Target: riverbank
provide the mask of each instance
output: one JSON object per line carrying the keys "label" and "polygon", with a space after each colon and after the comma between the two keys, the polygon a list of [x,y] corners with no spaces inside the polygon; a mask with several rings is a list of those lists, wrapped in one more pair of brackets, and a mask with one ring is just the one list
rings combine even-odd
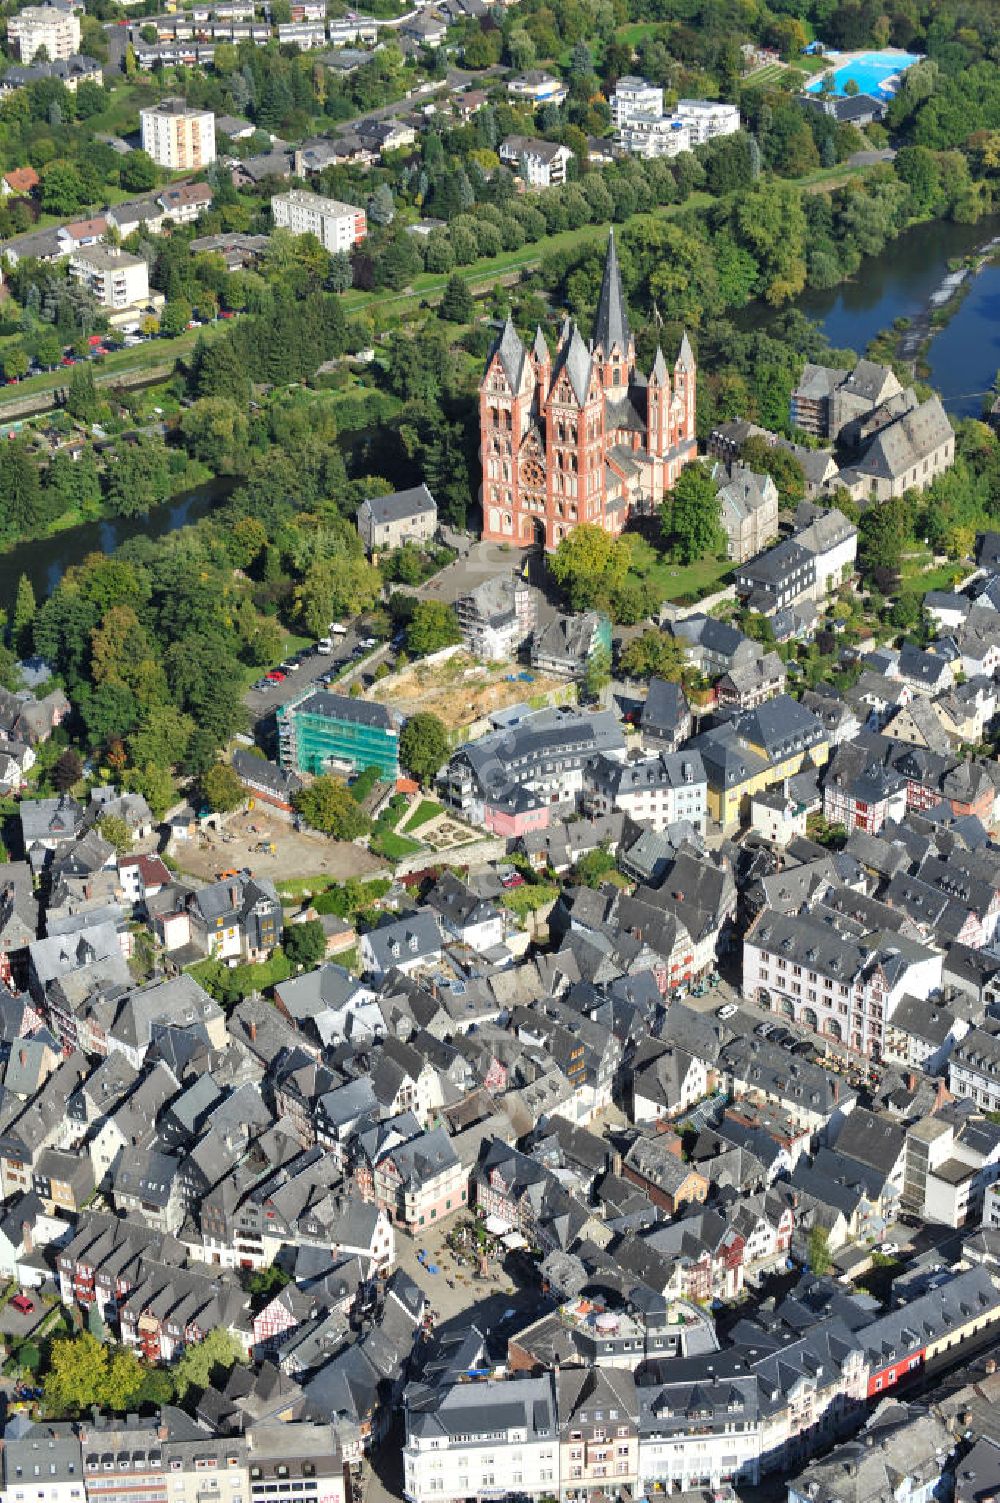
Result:
{"label": "riverbank", "polygon": [[0,599],[13,601],[21,575],[28,577],[39,601],[51,594],[68,568],[94,552],[111,553],[133,537],[157,538],[201,520],[227,499],[237,482],[231,477],[223,477],[187,489],[140,515],[132,517],[107,517],[88,520],[50,535],[18,543],[0,554]]}

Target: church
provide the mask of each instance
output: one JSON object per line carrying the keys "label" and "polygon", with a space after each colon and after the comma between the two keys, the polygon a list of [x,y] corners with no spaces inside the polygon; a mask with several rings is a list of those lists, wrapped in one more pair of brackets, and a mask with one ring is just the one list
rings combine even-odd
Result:
{"label": "church", "polygon": [[671,489],[682,467],[696,458],[696,365],[686,333],[671,375],[659,348],[648,378],[637,368],[613,232],[610,237],[592,336],[588,345],[575,323],[565,320],[554,359],[539,327],[529,352],[509,317],[490,352],[480,390],[483,538],[522,547],[536,543],[551,551],[580,522],[592,523],[618,535],[631,514],[652,512]]}

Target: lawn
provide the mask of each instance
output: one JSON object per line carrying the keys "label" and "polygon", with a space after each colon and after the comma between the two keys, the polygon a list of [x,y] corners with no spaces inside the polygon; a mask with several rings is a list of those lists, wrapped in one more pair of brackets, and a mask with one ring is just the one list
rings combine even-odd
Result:
{"label": "lawn", "polygon": [[732,566],[727,560],[705,559],[686,565],[672,562],[660,554],[645,538],[635,537],[633,541],[633,558],[630,574],[652,584],[665,600],[675,601],[681,596],[703,596],[711,594],[726,583]]}
{"label": "lawn", "polygon": [[374,833],[370,842],[370,847],[375,854],[381,855],[390,860],[397,860],[421,850],[421,843],[390,830],[385,830]]}
{"label": "lawn", "polygon": [[306,897],[313,897],[333,886],[339,885],[336,878],[325,875],[287,879],[275,883],[276,890],[283,903],[296,903]]}
{"label": "lawn", "polygon": [[786,65],[782,63],[770,63],[748,75],[742,82],[748,89],[761,87],[769,88],[781,82],[788,70]]}
{"label": "lawn", "polygon": [[422,825],[433,819],[443,812],[442,806],[432,800],[423,799],[419,804],[414,812],[401,828],[405,831],[413,832]]}
{"label": "lawn", "polygon": [[615,34],[617,40],[626,45],[637,47],[644,41],[650,38],[665,33],[665,23],[651,22],[631,24],[617,28]]}

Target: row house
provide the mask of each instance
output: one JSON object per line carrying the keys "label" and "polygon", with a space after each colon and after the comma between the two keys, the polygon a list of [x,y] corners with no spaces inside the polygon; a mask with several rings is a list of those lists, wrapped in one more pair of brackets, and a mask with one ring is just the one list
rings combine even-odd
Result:
{"label": "row house", "polygon": [[872,1398],[890,1391],[918,1374],[925,1365],[942,1352],[965,1341],[1000,1320],[1000,1293],[986,1268],[979,1266],[958,1274],[946,1283],[890,1312],[860,1332],[867,1370],[867,1397]]}
{"label": "row house", "polygon": [[183,1258],[183,1249],[171,1238],[165,1238],[136,1222],[126,1222],[110,1214],[90,1212],[82,1216],[73,1239],[60,1250],[57,1261],[60,1298],[67,1307],[77,1306],[85,1312],[94,1307],[105,1322],[113,1326],[117,1321],[118,1302],[138,1283],[147,1260],[156,1255],[160,1260],[173,1259],[179,1264]]}
{"label": "row house", "polygon": [[118,1328],[122,1344],[135,1349],[149,1363],[168,1362],[181,1354],[185,1347],[201,1340],[213,1329],[222,1328],[249,1341],[248,1298],[236,1282],[219,1275],[168,1266],[144,1259],[140,1279],[119,1303]]}

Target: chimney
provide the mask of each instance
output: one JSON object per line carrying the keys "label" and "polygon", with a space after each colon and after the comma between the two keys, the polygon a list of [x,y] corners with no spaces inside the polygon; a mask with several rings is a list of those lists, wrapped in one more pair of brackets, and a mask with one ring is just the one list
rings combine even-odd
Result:
{"label": "chimney", "polygon": [[19,1051],[19,1062],[22,1068],[26,1066],[27,1057],[26,1050],[22,1047]]}
{"label": "chimney", "polygon": [[33,1242],[32,1225],[30,1221],[26,1220],[22,1222],[22,1240],[24,1245],[25,1253],[29,1255],[33,1252]]}
{"label": "chimney", "polygon": [[293,161],[294,171],[294,175],[299,178],[304,177],[304,157],[301,148],[297,148],[294,153]]}
{"label": "chimney", "polygon": [[257,1025],[255,1020],[251,1020],[249,1024],[249,1034],[251,1042],[255,1042],[257,1034]]}
{"label": "chimney", "polygon": [[905,1081],[907,1089],[912,1092],[916,1090],[917,1084],[917,1078],[914,1072],[908,1072],[905,1078]]}

